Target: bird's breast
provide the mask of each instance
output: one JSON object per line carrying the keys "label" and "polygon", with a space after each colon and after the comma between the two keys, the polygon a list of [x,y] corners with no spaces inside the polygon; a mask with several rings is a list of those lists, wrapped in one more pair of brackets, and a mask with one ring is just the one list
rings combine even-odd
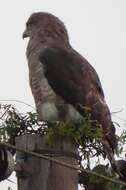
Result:
{"label": "bird's breast", "polygon": [[79,113],[79,112],[75,110],[75,109],[72,105],[68,104],[63,104],[51,102],[46,102],[44,103],[39,106],[39,110],[37,111],[41,114],[38,114],[42,117],[40,119],[44,121],[49,121],[53,122],[57,121],[70,122],[75,123],[79,122],[82,118],[82,117]]}
{"label": "bird's breast", "polygon": [[34,97],[37,109],[37,111],[39,115],[39,119],[45,121],[61,121],[59,120],[66,121],[70,121],[75,122],[81,119],[81,117],[79,113],[75,110],[73,106],[66,103],[61,97],[57,95],[49,84],[47,79],[44,74],[44,69],[43,65],[39,62],[38,61],[36,65],[35,62],[34,57],[31,58],[30,63],[29,74],[31,90]]}

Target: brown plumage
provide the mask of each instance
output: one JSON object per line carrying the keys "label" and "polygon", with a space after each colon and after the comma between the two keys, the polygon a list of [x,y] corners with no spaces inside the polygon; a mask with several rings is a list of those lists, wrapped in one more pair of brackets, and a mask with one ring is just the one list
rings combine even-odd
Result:
{"label": "brown plumage", "polygon": [[104,95],[99,78],[94,68],[90,65],[88,61],[72,48],[69,42],[69,39],[67,31],[63,23],[56,17],[48,13],[39,12],[31,15],[26,24],[26,29],[23,35],[23,38],[28,37],[30,38],[27,49],[27,55],[29,70],[29,76],[31,89],[33,94],[38,112],[41,120],[68,120],[76,122],[84,116],[85,106],[89,108],[91,112],[92,119],[97,120],[101,126],[103,130],[103,138],[102,142],[104,146],[112,165],[114,161],[113,155],[113,151],[116,147],[115,129],[112,123],[110,114],[109,109],[105,101]]}

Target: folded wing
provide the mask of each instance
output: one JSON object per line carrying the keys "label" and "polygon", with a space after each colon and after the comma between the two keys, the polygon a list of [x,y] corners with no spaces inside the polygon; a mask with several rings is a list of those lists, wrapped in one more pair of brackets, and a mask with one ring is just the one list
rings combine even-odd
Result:
{"label": "folded wing", "polygon": [[65,49],[61,47],[52,46],[50,47],[46,47],[41,53],[39,58],[40,60],[44,66],[44,72],[49,84],[55,92],[56,93],[62,97],[66,102],[74,106],[82,116],[85,112],[85,107],[89,108],[91,112],[92,119],[97,120],[101,126],[105,137],[108,141],[112,149],[116,148],[116,143],[115,130],[113,125],[112,124],[110,113],[107,105],[104,98],[104,95],[99,78],[96,72],[92,66],[88,63],[88,61],[75,51],[73,49],[69,48]]}

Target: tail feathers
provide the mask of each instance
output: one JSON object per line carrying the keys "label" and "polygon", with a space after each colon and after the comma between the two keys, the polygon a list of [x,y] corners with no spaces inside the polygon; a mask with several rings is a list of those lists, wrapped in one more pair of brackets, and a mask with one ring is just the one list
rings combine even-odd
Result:
{"label": "tail feathers", "polygon": [[[102,143],[104,147],[104,149],[106,153],[107,157],[109,160],[112,168],[114,172],[118,174],[121,180],[122,178],[123,180],[123,174],[121,170],[123,169],[119,166],[119,163],[115,160],[114,155],[114,153],[111,147],[110,146],[109,142],[108,141],[104,139],[103,141],[102,139]],[[126,168],[126,160],[125,162],[125,170]]]}
{"label": "tail feathers", "polygon": [[126,160],[117,160],[116,163],[116,165],[121,174],[120,178],[122,181],[126,182]]}

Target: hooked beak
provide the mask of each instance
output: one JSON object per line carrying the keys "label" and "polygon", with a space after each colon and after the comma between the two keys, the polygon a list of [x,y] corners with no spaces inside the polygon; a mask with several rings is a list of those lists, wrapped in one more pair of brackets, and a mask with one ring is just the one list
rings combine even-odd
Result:
{"label": "hooked beak", "polygon": [[23,39],[29,37],[30,37],[30,32],[26,29],[23,34],[22,37]]}

